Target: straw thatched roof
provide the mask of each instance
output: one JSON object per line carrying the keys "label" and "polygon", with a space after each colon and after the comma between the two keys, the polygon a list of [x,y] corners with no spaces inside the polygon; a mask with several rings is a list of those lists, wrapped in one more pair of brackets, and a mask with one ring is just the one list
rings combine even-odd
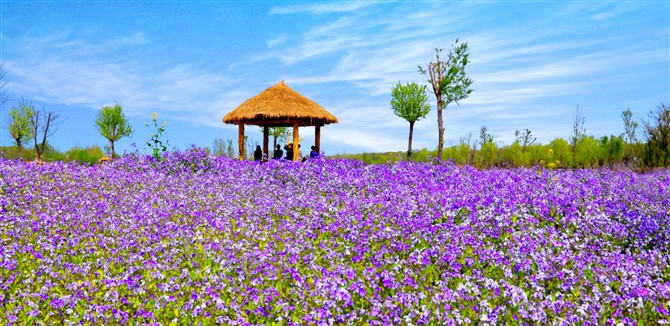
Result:
{"label": "straw thatched roof", "polygon": [[295,121],[301,126],[312,126],[329,124],[338,122],[337,118],[322,107],[316,103],[300,94],[286,85],[283,80],[281,82],[268,88],[259,94],[247,100],[223,118],[223,122],[229,124],[246,124],[276,126],[292,126]]}

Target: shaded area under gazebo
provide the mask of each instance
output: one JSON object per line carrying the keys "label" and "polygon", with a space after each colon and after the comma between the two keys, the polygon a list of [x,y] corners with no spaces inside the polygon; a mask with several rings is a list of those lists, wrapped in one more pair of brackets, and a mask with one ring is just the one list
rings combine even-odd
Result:
{"label": "shaded area under gazebo", "polygon": [[338,123],[338,119],[318,104],[296,92],[282,81],[277,84],[268,88],[254,97],[250,98],[223,117],[223,123],[230,124],[235,124],[239,125],[238,140],[239,152],[241,161],[245,159],[244,146],[244,125],[257,125],[263,127],[263,153],[268,158],[268,136],[270,127],[293,127],[293,160],[297,160],[299,136],[298,127],[315,126],[315,138],[314,145],[320,154],[320,127],[332,123]]}

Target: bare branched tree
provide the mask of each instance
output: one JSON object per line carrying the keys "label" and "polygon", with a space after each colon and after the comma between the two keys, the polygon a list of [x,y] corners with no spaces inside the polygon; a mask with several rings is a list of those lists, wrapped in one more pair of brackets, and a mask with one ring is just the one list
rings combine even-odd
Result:
{"label": "bare branched tree", "polygon": [[670,106],[663,103],[661,103],[655,112],[650,112],[649,115],[650,120],[641,122],[643,123],[645,137],[647,141],[646,149],[644,157],[645,164],[650,167],[659,166],[667,167],[670,163]]}
{"label": "bare branched tree", "polygon": [[636,149],[638,142],[636,131],[639,125],[637,122],[632,119],[633,114],[631,110],[628,108],[622,112],[622,117],[624,124],[624,133],[626,137],[627,142],[626,146],[628,149],[625,154],[624,160],[626,163],[630,160],[635,161],[636,155]]}
{"label": "bare branched tree", "polygon": [[527,152],[528,147],[533,145],[536,142],[537,138],[533,136],[531,131],[529,129],[525,129],[522,133],[520,130],[515,130],[515,136],[516,140],[519,144],[521,147],[523,153]]}
{"label": "bare branched tree", "polygon": [[30,124],[33,137],[36,156],[35,161],[41,161],[47,142],[47,138],[55,133],[56,129],[55,127],[58,123],[58,115],[53,111],[47,111],[44,107],[40,110],[34,110],[33,114],[30,118]]}
{"label": "bare branched tree", "polygon": [[583,110],[582,112],[583,107],[580,108],[580,105],[577,106],[575,117],[573,123],[573,132],[571,138],[571,146],[573,150],[573,154],[576,153],[576,149],[577,145],[582,138],[586,136],[585,119],[583,115]]}

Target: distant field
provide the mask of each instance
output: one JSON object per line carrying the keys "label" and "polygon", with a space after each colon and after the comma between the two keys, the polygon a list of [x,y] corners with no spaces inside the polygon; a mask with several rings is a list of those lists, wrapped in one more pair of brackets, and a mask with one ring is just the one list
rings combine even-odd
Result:
{"label": "distant field", "polygon": [[367,165],[357,160],[331,159],[301,163],[273,161],[263,164],[209,156],[200,150],[171,153],[164,162],[133,154],[96,167],[60,162],[38,165],[0,158],[0,320],[3,324],[68,323],[111,324],[214,324],[475,324],[561,325],[601,324],[649,325],[670,322],[670,171],[645,174],[604,169],[564,171],[532,168],[480,170],[451,164],[405,163]]}

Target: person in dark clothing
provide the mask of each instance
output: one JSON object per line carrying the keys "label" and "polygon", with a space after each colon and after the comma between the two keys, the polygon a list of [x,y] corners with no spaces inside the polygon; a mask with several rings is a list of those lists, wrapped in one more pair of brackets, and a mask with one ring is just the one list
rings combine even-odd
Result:
{"label": "person in dark clothing", "polygon": [[313,159],[314,158],[318,156],[319,156],[319,155],[318,151],[317,151],[315,146],[311,146],[310,157],[311,158]]}
{"label": "person in dark clothing", "polygon": [[293,160],[293,144],[289,144],[285,147],[286,151],[286,160]]}
{"label": "person in dark clothing", "polygon": [[276,150],[275,150],[273,155],[273,159],[281,159],[283,155],[283,151],[281,149],[281,145],[277,144],[279,145],[276,145]]}
{"label": "person in dark clothing", "polygon": [[257,161],[261,161],[263,156],[263,153],[261,149],[260,145],[257,145],[255,150],[254,153],[254,160]]}

